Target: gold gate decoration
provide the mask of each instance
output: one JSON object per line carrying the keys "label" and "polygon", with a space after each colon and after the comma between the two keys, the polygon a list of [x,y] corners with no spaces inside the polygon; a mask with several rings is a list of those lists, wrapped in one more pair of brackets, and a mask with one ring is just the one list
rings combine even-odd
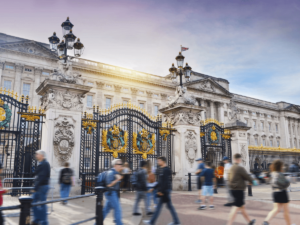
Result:
{"label": "gold gate decoration", "polygon": [[113,127],[108,130],[103,130],[102,135],[102,145],[104,148],[104,152],[112,152],[114,158],[118,158],[118,154],[121,153],[126,153],[126,149],[128,144],[128,132],[121,129],[118,126],[114,125]]}
{"label": "gold gate decoration", "polygon": [[136,154],[142,154],[142,158],[145,159],[147,159],[147,155],[153,155],[154,153],[155,145],[156,141],[155,139],[155,135],[153,132],[152,134],[145,129],[143,127],[142,131],[141,131],[137,133],[134,132],[133,135],[133,153]]}

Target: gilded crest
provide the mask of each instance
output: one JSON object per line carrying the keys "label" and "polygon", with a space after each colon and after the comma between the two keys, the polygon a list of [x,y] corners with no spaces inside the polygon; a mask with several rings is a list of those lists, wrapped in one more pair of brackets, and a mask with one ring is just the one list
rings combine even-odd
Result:
{"label": "gilded crest", "polygon": [[87,134],[92,134],[94,130],[97,126],[98,125],[94,122],[88,121],[83,121],[82,125],[87,132]]}
{"label": "gilded crest", "polygon": [[0,101],[0,129],[3,129],[8,128],[10,120],[11,120],[11,116],[12,116],[11,110],[7,104],[4,104],[4,102],[1,98]]}
{"label": "gilded crest", "polygon": [[154,133],[151,134],[151,133],[144,129],[141,129],[143,130],[137,133],[133,133],[133,145],[134,153],[137,154],[142,154],[142,158],[145,159],[147,159],[147,155],[150,154],[154,154],[155,144],[156,142]]}
{"label": "gilded crest", "polygon": [[215,145],[219,143],[220,135],[215,126],[213,125],[208,131],[208,139],[210,144]]}
{"label": "gilded crest", "polygon": [[112,152],[114,158],[117,158],[119,153],[126,153],[126,148],[128,144],[128,132],[123,130],[117,126],[115,124],[113,127],[108,130],[103,130],[102,135],[102,145],[104,148],[104,152]]}

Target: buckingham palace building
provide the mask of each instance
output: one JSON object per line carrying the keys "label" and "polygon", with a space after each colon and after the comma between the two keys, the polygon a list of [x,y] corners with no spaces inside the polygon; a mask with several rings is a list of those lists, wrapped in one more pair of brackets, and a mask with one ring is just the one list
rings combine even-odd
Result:
{"label": "buckingham palace building", "polygon": [[[198,106],[201,106],[203,110],[199,113],[199,118],[204,121],[210,118],[224,125],[232,123],[233,118],[250,128],[244,133],[240,133],[247,141],[247,149],[250,169],[267,169],[269,163],[276,159],[283,159],[285,164],[300,163],[300,106],[295,104],[282,101],[270,102],[230,92],[230,82],[225,79],[195,71],[193,71],[190,80],[183,83],[190,94],[194,96]],[[130,102],[147,111],[150,115],[156,116],[164,111],[161,111],[174,96],[176,81],[170,79],[170,74],[166,73],[164,77],[143,72],[123,68],[116,65],[111,65],[82,58],[73,58],[72,65],[74,74],[81,75],[84,85],[91,87],[82,100],[84,105],[82,112],[92,113],[94,104],[101,109],[109,109],[112,105]],[[36,91],[42,82],[47,79],[57,67],[57,54],[51,51],[48,44],[0,33],[0,85],[2,92],[12,90],[19,95],[29,96],[28,105],[39,107],[42,103],[42,96],[38,95]],[[0,150],[4,151],[5,142],[0,141]]]}

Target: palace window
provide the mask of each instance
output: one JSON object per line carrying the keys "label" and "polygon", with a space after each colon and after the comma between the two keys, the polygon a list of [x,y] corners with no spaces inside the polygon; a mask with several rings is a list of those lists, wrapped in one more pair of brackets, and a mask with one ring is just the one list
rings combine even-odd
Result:
{"label": "palace window", "polygon": [[5,65],[6,68],[10,69],[14,69],[14,66],[9,65]]}
{"label": "palace window", "polygon": [[106,86],[107,88],[111,88],[112,86],[107,84]]}
{"label": "palace window", "polygon": [[264,130],[264,124],[265,123],[261,122],[261,129]]}
{"label": "palace window", "polygon": [[255,138],[255,145],[258,146],[258,138]]}
{"label": "palace window", "polygon": [[6,88],[6,90],[10,90],[12,85],[12,82],[10,81],[4,80],[4,88]]}
{"label": "palace window", "polygon": [[158,97],[158,94],[153,94],[153,97]]}
{"label": "palace window", "polygon": [[256,121],[253,121],[253,127],[256,131]]}
{"label": "palace window", "polygon": [[28,84],[24,83],[23,86],[23,90],[22,94],[25,96],[29,95],[27,96],[29,96],[30,92],[30,84]]}
{"label": "palace window", "polygon": [[143,109],[144,109],[144,103],[139,103],[140,108]]}
{"label": "palace window", "polygon": [[90,157],[85,157],[84,160],[84,167],[86,168],[90,168],[90,161],[91,163]]}
{"label": "palace window", "polygon": [[248,124],[248,120],[246,118],[245,123],[247,126]]}
{"label": "palace window", "polygon": [[124,89],[122,90],[127,92],[128,90],[128,88],[122,88]]}
{"label": "palace window", "polygon": [[269,123],[269,130],[271,133],[271,123]]}
{"label": "palace window", "polygon": [[89,82],[87,83],[89,86],[93,86],[93,82]]}
{"label": "palace window", "polygon": [[277,147],[281,146],[280,145],[280,141],[278,139],[277,141]]}
{"label": "palace window", "polygon": [[144,94],[144,92],[143,91],[139,91],[139,94]]}
{"label": "palace window", "polygon": [[87,107],[93,107],[93,96],[91,95],[87,95]]}
{"label": "palace window", "polygon": [[270,140],[270,146],[273,147],[273,140]]}
{"label": "palace window", "polygon": [[51,74],[48,72],[42,72],[42,75],[47,75],[47,76]]}
{"label": "palace window", "polygon": [[105,108],[108,109],[111,107],[111,99],[110,98],[106,98],[106,104]]}
{"label": "palace window", "polygon": [[154,108],[154,115],[157,116],[158,114],[158,107],[159,109],[158,105],[155,105]]}
{"label": "palace window", "polygon": [[23,69],[27,72],[32,72],[32,69],[27,68]]}
{"label": "palace window", "polygon": [[276,129],[276,132],[278,132],[278,124],[275,125]]}
{"label": "palace window", "polygon": [[266,146],[266,141],[267,140],[263,139],[263,146]]}

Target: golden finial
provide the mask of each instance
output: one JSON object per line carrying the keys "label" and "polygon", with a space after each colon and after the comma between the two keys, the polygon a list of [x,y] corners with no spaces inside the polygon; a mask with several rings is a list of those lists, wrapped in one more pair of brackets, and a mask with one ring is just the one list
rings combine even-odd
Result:
{"label": "golden finial", "polygon": [[1,86],[0,88],[0,93],[1,95],[3,90]]}
{"label": "golden finial", "polygon": [[15,94],[15,98],[17,101],[18,96],[16,91]]}
{"label": "golden finial", "polygon": [[7,90],[6,92],[6,88],[5,87],[3,91],[4,93],[2,94],[6,94]]}
{"label": "golden finial", "polygon": [[35,105],[34,110],[35,114],[36,112],[37,107]]}

